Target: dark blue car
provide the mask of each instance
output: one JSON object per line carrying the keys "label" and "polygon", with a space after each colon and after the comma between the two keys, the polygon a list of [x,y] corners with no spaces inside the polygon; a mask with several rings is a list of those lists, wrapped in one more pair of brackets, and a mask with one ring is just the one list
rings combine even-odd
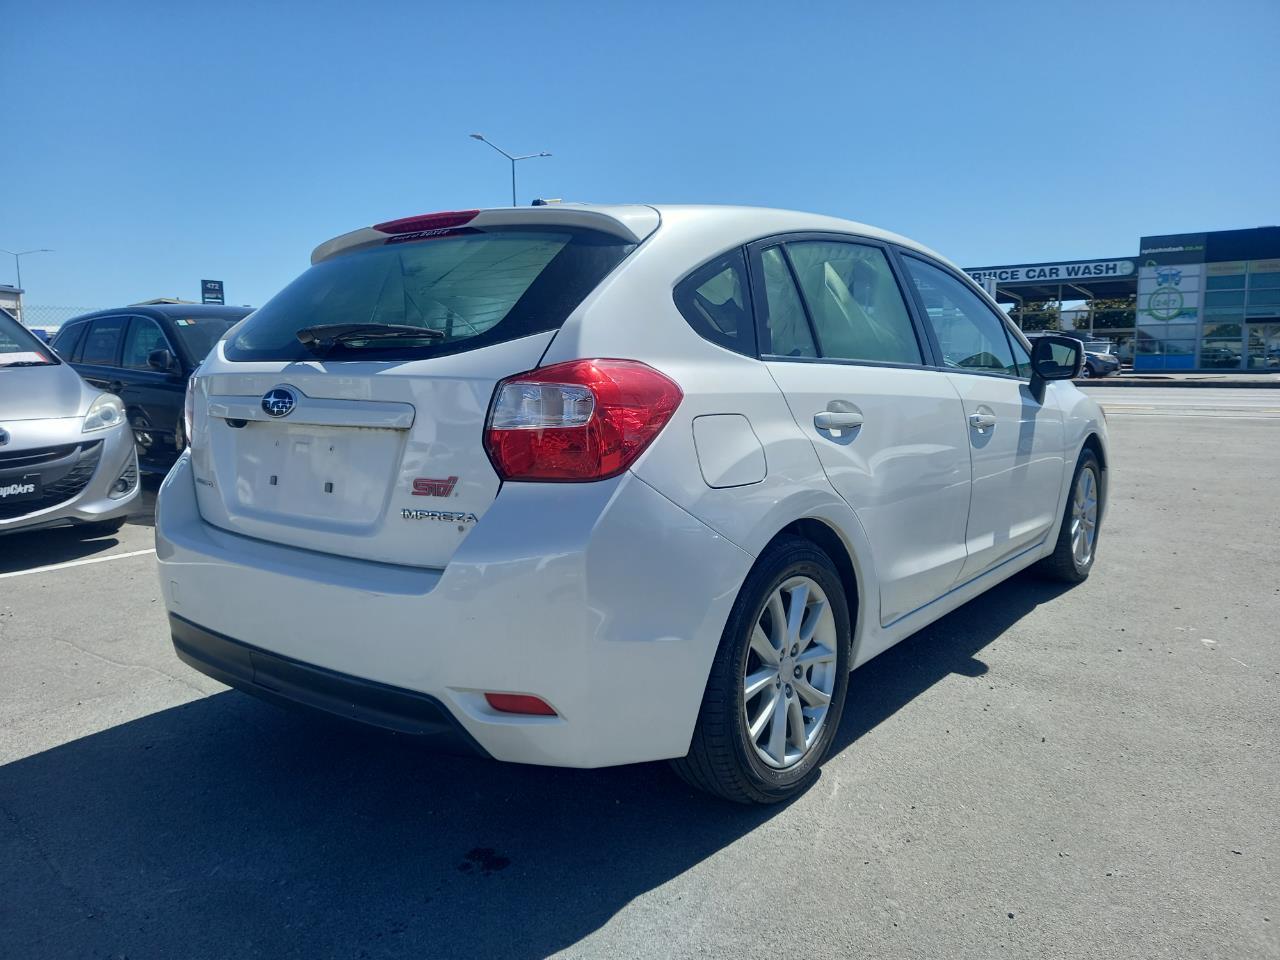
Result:
{"label": "dark blue car", "polygon": [[166,472],[186,445],[182,420],[187,379],[229,327],[253,311],[244,307],[184,304],[131,306],[94,312],[65,322],[51,343],[56,352],[89,382],[122,398],[137,443],[140,468],[146,472]]}

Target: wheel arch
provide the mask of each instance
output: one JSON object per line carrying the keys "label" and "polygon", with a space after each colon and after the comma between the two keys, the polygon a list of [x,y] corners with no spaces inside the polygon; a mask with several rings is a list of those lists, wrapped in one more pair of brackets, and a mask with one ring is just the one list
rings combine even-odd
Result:
{"label": "wheel arch", "polygon": [[765,546],[761,554],[768,550],[780,539],[791,536],[806,540],[816,545],[828,555],[839,572],[849,608],[849,617],[851,626],[850,661],[851,665],[864,629],[864,607],[863,598],[867,596],[865,582],[856,559],[856,554],[837,529],[826,520],[811,516],[796,519],[783,526]]}
{"label": "wheel arch", "polygon": [[1100,471],[1099,479],[1102,495],[1100,515],[1105,513],[1107,504],[1108,480],[1108,466],[1105,446],[1098,434],[1092,431],[1086,436],[1080,451],[1091,450],[1098,460]]}

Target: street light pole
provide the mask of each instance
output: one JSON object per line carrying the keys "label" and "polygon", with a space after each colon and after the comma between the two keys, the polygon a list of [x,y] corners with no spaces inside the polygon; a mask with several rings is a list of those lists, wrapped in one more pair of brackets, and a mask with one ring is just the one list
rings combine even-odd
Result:
{"label": "street light pole", "polygon": [[471,133],[471,138],[487,144],[505,157],[511,164],[512,192],[512,207],[517,206],[516,176],[516,163],[523,160],[553,156],[548,152],[542,152],[518,156],[511,155],[490,141],[483,134]]}
{"label": "street light pole", "polygon": [[[15,258],[16,287],[21,291],[22,287],[20,264],[20,258],[29,254],[45,252],[55,252],[47,248],[41,248],[25,251],[17,252],[0,249],[0,253],[11,255]],[[19,321],[23,319],[21,315],[23,312],[19,306]],[[18,302],[21,303],[21,293],[20,293]]]}

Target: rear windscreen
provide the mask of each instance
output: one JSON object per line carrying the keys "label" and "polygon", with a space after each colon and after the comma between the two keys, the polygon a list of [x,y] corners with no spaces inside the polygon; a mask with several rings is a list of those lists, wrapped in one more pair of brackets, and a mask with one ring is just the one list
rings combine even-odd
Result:
{"label": "rear windscreen", "polygon": [[299,329],[330,324],[378,324],[426,327],[441,335],[432,341],[332,349],[326,360],[408,359],[456,353],[561,327],[568,315],[635,246],[630,242],[599,232],[574,228],[528,229],[510,227],[484,231],[466,230],[442,237],[405,243],[390,243],[343,254],[315,265],[249,317],[224,346],[225,357],[234,361],[315,359],[315,355],[296,338]]}

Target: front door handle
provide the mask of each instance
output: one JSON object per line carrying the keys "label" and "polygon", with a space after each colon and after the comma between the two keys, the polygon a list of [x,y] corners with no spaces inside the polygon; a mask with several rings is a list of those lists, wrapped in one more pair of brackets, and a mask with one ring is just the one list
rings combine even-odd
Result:
{"label": "front door handle", "polygon": [[990,428],[995,426],[998,420],[993,414],[975,413],[969,416],[969,421],[972,427],[981,430]]}
{"label": "front door handle", "polygon": [[864,420],[861,414],[855,412],[835,411],[823,411],[814,415],[813,420],[815,428],[826,431],[852,429],[859,427],[863,424]]}

